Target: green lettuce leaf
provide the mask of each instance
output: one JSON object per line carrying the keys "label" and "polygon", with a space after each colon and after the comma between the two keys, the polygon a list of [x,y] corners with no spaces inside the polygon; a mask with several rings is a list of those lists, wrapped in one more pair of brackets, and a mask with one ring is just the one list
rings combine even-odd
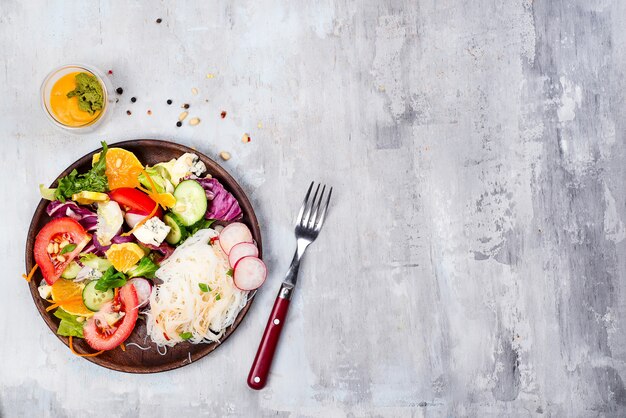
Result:
{"label": "green lettuce leaf", "polygon": [[53,315],[61,320],[59,326],[57,330],[57,334],[63,336],[71,336],[75,337],[84,338],[83,331],[83,323],[77,321],[77,316],[68,313],[61,308],[57,308]]}
{"label": "green lettuce leaf", "polygon": [[127,272],[129,278],[136,277],[142,277],[152,279],[155,277],[155,273],[159,267],[150,257],[144,257],[140,260],[139,264]]}
{"label": "green lettuce leaf", "polygon": [[95,286],[95,289],[104,292],[110,289],[120,287],[126,284],[127,280],[124,274],[114,269],[116,268],[112,267],[108,268],[101,278],[100,278]]}

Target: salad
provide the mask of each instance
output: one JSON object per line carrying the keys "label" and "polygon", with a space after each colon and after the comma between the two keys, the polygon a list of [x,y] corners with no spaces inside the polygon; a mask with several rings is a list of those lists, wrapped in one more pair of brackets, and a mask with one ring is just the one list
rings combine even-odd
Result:
{"label": "salad", "polygon": [[121,346],[131,334],[138,320],[145,320],[148,336],[158,347],[171,346],[186,341],[196,344],[218,341],[248,301],[249,293],[262,285],[266,276],[266,269],[248,226],[240,221],[243,215],[238,201],[219,181],[206,173],[206,167],[196,154],[186,153],[177,158],[150,166],[144,166],[133,153],[120,148],[110,148],[103,142],[103,150],[93,156],[92,168],[85,173],[72,172],[59,180],[56,188],[40,187],[42,197],[50,201],[46,210],[51,219],[37,234],[34,246],[35,268],[25,277],[29,282],[38,268],[44,277],[38,287],[39,295],[50,304],[47,308],[60,320],[57,334],[69,337],[70,348],[74,353],[73,338],[83,338],[96,353],[79,355],[92,356]]}

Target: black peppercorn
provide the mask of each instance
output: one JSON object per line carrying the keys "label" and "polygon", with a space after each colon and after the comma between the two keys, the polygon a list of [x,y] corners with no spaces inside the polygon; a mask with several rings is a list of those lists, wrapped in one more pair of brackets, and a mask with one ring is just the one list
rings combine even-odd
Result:
{"label": "black peppercorn", "polygon": [[168,105],[171,105],[172,104],[172,100],[168,99],[167,102]]}
{"label": "black peppercorn", "polygon": [[123,88],[119,87],[116,89],[117,94],[123,94]]}
{"label": "black peppercorn", "polygon": [[186,109],[187,109],[191,106],[189,104],[185,104],[182,106]]}
{"label": "black peppercorn", "polygon": [[180,121],[179,120],[176,124],[177,127],[181,127],[182,126],[182,122]]}
{"label": "black peppercorn", "polygon": [[128,114],[126,115],[131,115],[131,111],[129,110],[128,109],[126,113]]}
{"label": "black peppercorn", "polygon": [[135,103],[137,101],[136,97],[133,97],[130,99],[132,103]]}
{"label": "black peppercorn", "polygon": [[156,23],[160,24],[162,21],[161,17],[160,19],[159,17],[157,20],[156,18]]}

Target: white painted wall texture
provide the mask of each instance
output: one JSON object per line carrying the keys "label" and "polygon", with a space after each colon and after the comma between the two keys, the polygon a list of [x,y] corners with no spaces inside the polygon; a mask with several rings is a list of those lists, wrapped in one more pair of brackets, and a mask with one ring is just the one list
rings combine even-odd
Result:
{"label": "white painted wall texture", "polygon": [[[0,221],[3,288],[0,294],[0,415],[4,417],[313,416],[624,416],[626,412],[626,351],[624,294],[626,262],[625,123],[626,5],[616,1],[291,1],[90,1],[0,1]],[[137,138],[161,138],[193,146],[213,157],[225,149],[234,157],[224,164],[251,197],[261,221],[271,274],[241,328],[216,352],[190,366],[162,374],[142,376],[113,373],[74,356],[51,334],[34,308],[23,279],[23,251],[29,222],[38,200],[37,184],[50,182],[65,167],[100,143]],[[277,289],[295,245],[289,224],[311,179],[334,184],[337,196],[323,233],[308,253],[268,388],[261,392],[250,391],[244,382]],[[112,72],[111,83],[124,89],[108,123],[92,135],[74,136],[52,129],[39,108],[39,84],[54,66],[81,61]],[[182,103],[191,103],[190,114],[202,119],[200,126],[175,127]],[[240,141],[246,131],[253,139],[247,145]]]}

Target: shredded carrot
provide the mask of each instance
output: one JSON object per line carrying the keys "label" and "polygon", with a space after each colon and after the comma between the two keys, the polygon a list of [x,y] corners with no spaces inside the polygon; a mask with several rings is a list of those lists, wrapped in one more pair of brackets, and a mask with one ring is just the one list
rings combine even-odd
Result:
{"label": "shredded carrot", "polygon": [[[78,297],[69,298],[67,299],[61,300],[47,307],[46,310],[47,312],[52,310],[58,307],[62,307],[63,304],[68,303],[82,301],[82,296],[78,296]],[[51,301],[45,300],[49,302]]]}
{"label": "shredded carrot", "polygon": [[[152,193],[158,193],[156,186],[150,175],[144,170],[142,170],[142,172],[147,179],[150,184],[150,186]],[[149,194],[151,194],[150,192]]]}
{"label": "shredded carrot", "polygon": [[119,288],[115,288],[114,291],[114,297],[113,299],[114,301],[117,300],[119,291]]}
{"label": "shredded carrot", "polygon": [[147,194],[151,194],[151,191],[148,190],[140,185],[136,187],[138,188],[138,189]]}
{"label": "shredded carrot", "polygon": [[36,263],[34,266],[27,275],[23,274],[22,276],[26,281],[30,283],[35,272],[38,268],[39,267]]}
{"label": "shredded carrot", "polygon": [[159,193],[153,180],[145,170],[142,170],[142,173],[145,175],[149,182],[151,187],[151,192],[140,186],[138,188],[148,194],[151,199],[165,210],[169,207],[162,201],[161,197],[161,193]]}
{"label": "shredded carrot", "polygon": [[129,236],[134,232],[141,226],[156,214],[157,210],[159,206],[160,205],[156,204],[151,213],[144,218],[139,222],[136,224],[134,228],[127,232],[122,234],[122,236]]}
{"label": "shredded carrot", "polygon": [[93,357],[101,354],[105,351],[103,350],[99,351],[99,352],[88,354],[82,354],[75,351],[73,347],[73,337],[71,336],[69,336],[69,347],[72,353],[78,356],[83,357]]}
{"label": "shredded carrot", "polygon": [[124,343],[121,343],[119,347],[120,347],[123,352],[127,351],[126,350],[126,348],[124,344]]}

